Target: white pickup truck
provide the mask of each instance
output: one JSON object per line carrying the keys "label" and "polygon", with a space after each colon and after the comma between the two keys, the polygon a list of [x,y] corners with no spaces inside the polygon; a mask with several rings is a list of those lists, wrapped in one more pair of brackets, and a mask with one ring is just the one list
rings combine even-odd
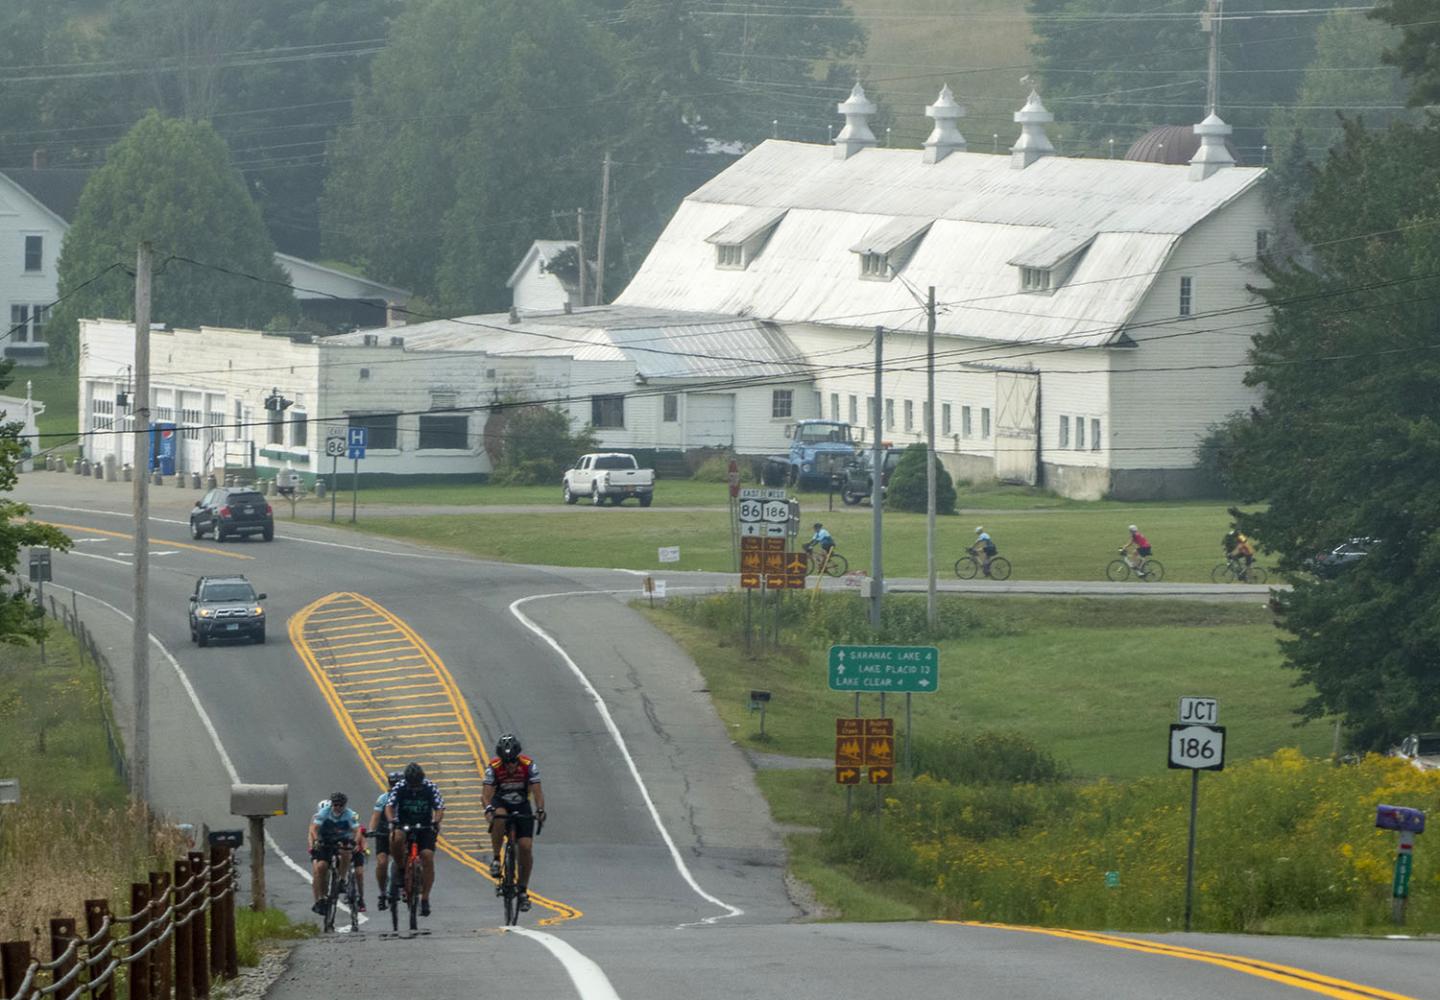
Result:
{"label": "white pickup truck", "polygon": [[641,507],[649,507],[652,503],[654,484],[654,470],[641,469],[633,455],[626,453],[594,453],[582,456],[573,467],[564,473],[562,491],[565,504],[575,504],[580,497],[590,497],[594,505],[599,506],[608,501],[618,507],[626,497],[636,497]]}

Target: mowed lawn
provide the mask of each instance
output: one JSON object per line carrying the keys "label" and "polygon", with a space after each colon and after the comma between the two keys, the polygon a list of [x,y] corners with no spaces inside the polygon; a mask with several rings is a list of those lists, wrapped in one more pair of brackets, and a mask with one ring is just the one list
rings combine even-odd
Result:
{"label": "mowed lawn", "polygon": [[[657,507],[555,509],[544,505],[533,513],[458,514],[370,517],[362,509],[360,530],[443,546],[486,558],[539,564],[625,568],[731,571],[731,518],[726,507],[703,510],[665,510],[657,499]],[[1000,493],[979,494],[1013,503],[1043,501],[1054,506],[995,509],[939,518],[938,556],[942,578],[954,580],[953,563],[973,540],[975,527],[983,525],[1013,564],[1015,580],[1102,580],[1106,566],[1127,539],[1127,524],[1137,523],[1155,545],[1155,555],[1165,564],[1167,581],[1207,582],[1220,557],[1220,544],[1230,522],[1225,505],[1218,503],[1090,504]],[[854,571],[871,569],[871,521],[869,507],[826,509],[824,496],[802,495],[802,531],[807,538],[813,520],[825,522]],[[919,577],[926,573],[924,514],[885,513],[885,568],[888,576]],[[680,546],[680,563],[660,565],[657,548]]]}
{"label": "mowed lawn", "polygon": [[[1297,747],[1310,756],[1330,753],[1334,728],[1324,721],[1297,727],[1293,711],[1305,694],[1292,686],[1295,676],[1281,666],[1276,630],[1263,607],[1196,602],[994,598],[976,606],[991,627],[966,640],[940,642],[940,687],[935,693],[912,696],[916,739],[929,740],[985,730],[1018,731],[1072,767],[1078,776],[1128,778],[1165,772],[1169,723],[1176,721],[1178,697],[1193,694],[1218,698],[1221,724],[1227,727],[1227,760],[1264,756],[1281,747]],[[661,609],[646,614],[678,640],[703,671],[716,709],[737,742],[755,750],[823,759],[833,755],[834,718],[852,714],[854,696],[827,690],[827,643],[751,658],[734,642]],[[766,720],[767,740],[759,739],[759,716],[746,708],[751,689],[772,691]],[[885,711],[904,729],[904,696],[890,696]],[[879,715],[878,695],[862,697],[861,715]]]}

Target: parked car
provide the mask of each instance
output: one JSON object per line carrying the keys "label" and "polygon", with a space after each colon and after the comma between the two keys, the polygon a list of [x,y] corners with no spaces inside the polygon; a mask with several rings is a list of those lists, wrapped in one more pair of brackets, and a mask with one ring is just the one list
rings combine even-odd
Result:
{"label": "parked car", "polygon": [[1404,738],[1399,746],[1391,751],[1392,755],[1406,759],[1416,768],[1423,771],[1440,770],[1440,732],[1428,732],[1426,733],[1412,734]]}
{"label": "parked car", "polygon": [[590,497],[595,506],[600,506],[607,501],[618,506],[628,497],[636,497],[641,507],[650,507],[653,498],[654,470],[642,469],[633,455],[626,453],[593,453],[582,456],[573,467],[565,472],[562,483],[562,499],[567,504],[575,504],[580,497]]}
{"label": "parked car", "polygon": [[256,592],[244,575],[202,576],[196,582],[194,591],[190,597],[188,614],[191,640],[204,648],[212,638],[249,639],[257,644],[264,643],[266,638],[266,620],[263,602],[268,595]]}
{"label": "parked car", "polygon": [[[866,451],[860,453],[853,461],[847,464],[844,470],[841,488],[843,502],[848,505],[856,505],[872,497],[873,483],[873,452]],[[888,482],[902,455],[902,449],[883,448],[881,486],[882,498],[888,488]]]}
{"label": "parked car", "polygon": [[228,537],[260,534],[266,542],[274,539],[273,509],[263,496],[252,487],[218,487],[208,491],[195,505],[190,514],[190,526],[193,538],[198,539],[213,531],[217,542],[224,542]]}
{"label": "parked car", "polygon": [[1319,552],[1308,561],[1308,568],[1318,576],[1333,577],[1365,557],[1378,543],[1376,539],[1365,537],[1357,537],[1348,539],[1330,550]]}

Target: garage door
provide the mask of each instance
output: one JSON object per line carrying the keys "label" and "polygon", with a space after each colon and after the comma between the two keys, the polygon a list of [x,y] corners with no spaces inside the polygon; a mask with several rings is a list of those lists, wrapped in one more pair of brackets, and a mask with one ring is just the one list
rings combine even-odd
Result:
{"label": "garage door", "polygon": [[735,396],[731,394],[689,394],[687,398],[687,448],[710,447],[733,447],[735,431]]}
{"label": "garage door", "polygon": [[1024,373],[998,372],[996,376],[996,422],[994,438],[996,479],[1006,482],[1035,485],[1037,480],[1038,408],[1038,375]]}

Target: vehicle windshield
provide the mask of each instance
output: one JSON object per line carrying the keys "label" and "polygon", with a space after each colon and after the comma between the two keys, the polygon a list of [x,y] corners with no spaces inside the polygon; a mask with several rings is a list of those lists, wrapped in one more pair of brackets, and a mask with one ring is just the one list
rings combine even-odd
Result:
{"label": "vehicle windshield", "polygon": [[1440,734],[1426,734],[1418,737],[1416,755],[1427,756],[1433,756],[1440,755]]}
{"label": "vehicle windshield", "polygon": [[225,502],[232,505],[238,504],[245,505],[260,505],[265,502],[260,493],[236,493],[229,495]]}
{"label": "vehicle windshield", "polygon": [[620,470],[637,468],[637,464],[633,456],[623,455],[607,455],[598,457],[594,463],[594,468],[600,470]]}
{"label": "vehicle windshield", "polygon": [[795,439],[804,444],[814,444],[829,443],[852,444],[849,424],[808,424],[797,427]]}
{"label": "vehicle windshield", "polygon": [[254,600],[254,590],[248,583],[242,582],[209,583],[204,587],[203,597],[204,601],[221,602],[248,602]]}

